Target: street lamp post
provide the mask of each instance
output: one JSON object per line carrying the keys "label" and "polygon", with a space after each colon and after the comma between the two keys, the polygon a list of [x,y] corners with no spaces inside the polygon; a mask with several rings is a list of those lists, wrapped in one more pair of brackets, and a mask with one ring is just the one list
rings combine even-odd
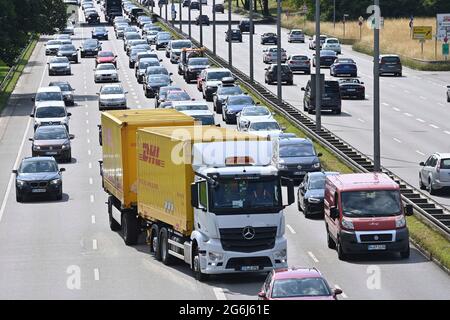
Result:
{"label": "street lamp post", "polygon": [[213,27],[213,54],[216,54],[216,22],[215,5],[215,0],[213,0]]}
{"label": "street lamp post", "polygon": [[165,20],[168,21],[168,0],[165,5]]}
{"label": "street lamp post", "polygon": [[179,27],[181,33],[182,31],[182,1],[180,0],[179,3]]}
{"label": "street lamp post", "polygon": [[315,65],[316,69],[315,74],[315,100],[316,122],[316,131],[320,133],[321,127],[321,102],[322,98],[321,87],[321,81],[320,58],[320,0],[316,0],[315,18],[316,26],[315,52]]}
{"label": "street lamp post", "polygon": [[203,44],[203,27],[202,14],[202,10],[203,4],[202,6],[201,0],[200,1],[200,11],[198,19],[199,23],[200,33],[200,45],[202,48]]}
{"label": "street lamp post", "polygon": [[250,32],[249,43],[250,51],[250,61],[249,59],[250,67],[250,81],[253,82],[254,80],[254,72],[253,53],[253,26],[254,28],[253,19],[253,0],[249,0],[249,12]]}
{"label": "street lamp post", "polygon": [[277,0],[277,39],[278,37],[277,44],[277,96],[281,103],[282,98],[282,94],[281,75],[281,0]]}
{"label": "street lamp post", "polygon": [[229,66],[232,67],[232,46],[231,27],[231,16],[232,4],[232,0],[228,0],[228,58]]}
{"label": "street lamp post", "polygon": [[379,172],[381,168],[381,158],[380,151],[381,153],[380,142],[380,92],[379,57],[380,52],[379,43],[379,30],[381,26],[381,16],[379,6],[379,0],[374,0],[375,19],[374,32],[374,98],[374,116],[373,114],[374,120],[374,171]]}
{"label": "street lamp post", "polygon": [[188,12],[188,31],[189,39],[191,39],[191,7],[189,3]]}
{"label": "street lamp post", "polygon": [[334,30],[336,27],[336,0],[333,0],[333,20]]}

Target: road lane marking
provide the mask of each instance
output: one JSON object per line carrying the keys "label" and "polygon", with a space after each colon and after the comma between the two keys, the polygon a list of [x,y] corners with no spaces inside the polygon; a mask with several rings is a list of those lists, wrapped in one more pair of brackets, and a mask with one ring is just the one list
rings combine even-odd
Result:
{"label": "road lane marking", "polygon": [[88,129],[86,129],[86,133],[89,134],[90,132],[90,130]]}
{"label": "road lane marking", "polygon": [[422,123],[426,122],[423,120],[424,119],[416,118],[416,120]]}
{"label": "road lane marking", "polygon": [[135,103],[138,104],[140,102],[137,100],[135,100]]}
{"label": "road lane marking", "polygon": [[437,103],[439,106],[444,107],[444,104],[441,103]]}
{"label": "road lane marking", "polygon": [[222,288],[216,287],[212,289],[214,290],[213,291],[215,295],[217,300],[227,300],[227,299],[224,292]]}
{"label": "road lane marking", "polygon": [[341,294],[343,298],[348,298],[348,297],[344,292],[341,287],[336,284],[335,283],[335,288],[338,289],[340,289],[342,292],[342,294]]}
{"label": "road lane marking", "polygon": [[92,244],[93,250],[97,250],[98,246],[96,238],[95,240],[94,238]]}
{"label": "road lane marking", "polygon": [[95,199],[94,200],[94,195],[90,195],[90,202],[93,203]]}
{"label": "road lane marking", "polygon": [[393,138],[393,140],[399,143],[402,143],[402,141],[396,138]]}
{"label": "road lane marking", "polygon": [[383,101],[382,105],[387,106],[389,106],[389,104],[384,102]]}
{"label": "road lane marking", "polygon": [[400,112],[401,110],[399,108],[395,107],[393,107],[393,110],[397,112]]}
{"label": "road lane marking", "polygon": [[423,96],[420,96],[420,99],[425,100],[427,100],[427,98]]}
{"label": "road lane marking", "polygon": [[433,124],[429,124],[430,127],[437,129],[439,129],[439,127]]}
{"label": "road lane marking", "polygon": [[89,124],[89,120],[86,120],[86,124]]}
{"label": "road lane marking", "polygon": [[418,150],[416,150],[416,153],[421,154],[419,155],[425,156],[425,154]]}
{"label": "road lane marking", "polygon": [[410,93],[410,91],[406,90],[403,91],[408,94]]}
{"label": "road lane marking", "polygon": [[92,214],[91,219],[92,224],[95,224],[96,222],[96,218],[94,214],[93,216]]}
{"label": "road lane marking", "polygon": [[91,150],[88,150],[88,155],[91,155]]}
{"label": "road lane marking", "polygon": [[308,254],[315,263],[318,263],[319,261],[311,251],[308,251]]}
{"label": "road lane marking", "polygon": [[403,113],[405,116],[412,117],[413,115],[409,113]]}
{"label": "road lane marking", "polygon": [[89,178],[89,184],[91,184],[92,186],[93,182],[93,178]]}
{"label": "road lane marking", "polygon": [[290,231],[292,234],[296,234],[296,232],[288,223],[286,226]]}
{"label": "road lane marking", "polygon": [[100,269],[96,268],[94,270],[94,279],[95,281],[99,281],[99,270]]}
{"label": "road lane marking", "polygon": [[446,132],[446,134],[450,135],[450,132],[448,131],[444,131],[445,134]]}
{"label": "road lane marking", "polygon": [[358,121],[362,122],[360,123],[365,123],[365,121],[363,119],[359,118],[358,117]]}
{"label": "road lane marking", "polygon": [[89,115],[90,114],[86,111],[85,113],[87,117]]}
{"label": "road lane marking", "polygon": [[90,170],[91,168],[92,170],[92,162],[89,162],[88,166]]}

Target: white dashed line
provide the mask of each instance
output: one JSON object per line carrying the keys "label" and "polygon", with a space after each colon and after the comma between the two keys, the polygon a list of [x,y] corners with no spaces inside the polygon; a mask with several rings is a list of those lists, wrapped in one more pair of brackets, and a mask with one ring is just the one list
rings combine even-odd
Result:
{"label": "white dashed line", "polygon": [[91,155],[91,150],[88,150],[88,155]]}
{"label": "white dashed line", "polygon": [[420,99],[425,100],[427,100],[427,98],[423,96],[420,96]]}
{"label": "white dashed line", "polygon": [[384,102],[383,101],[382,105],[387,106],[389,106],[389,104]]}
{"label": "white dashed line", "polygon": [[95,239],[94,238],[92,244],[93,250],[97,250],[98,246],[97,245],[97,240]]}
{"label": "white dashed line", "polygon": [[412,117],[412,114],[408,113],[403,113],[405,116]]}
{"label": "white dashed line", "polygon": [[433,124],[429,124],[430,127],[437,129],[439,129],[439,127]]}
{"label": "white dashed line", "polygon": [[227,300],[227,299],[224,292],[222,288],[216,287],[212,289],[214,290],[213,291],[215,295],[217,300]]}
{"label": "white dashed line", "polygon": [[90,114],[87,112],[85,112],[86,116],[88,116]]}
{"label": "white dashed line", "polygon": [[91,178],[89,178],[89,184],[93,185],[91,184],[93,184],[93,179]]}
{"label": "white dashed line", "polygon": [[450,135],[450,132],[448,131],[444,131],[445,134],[446,132],[446,134]]}
{"label": "white dashed line", "polygon": [[86,124],[89,124],[89,120],[86,120]]}
{"label": "white dashed line", "polygon": [[365,122],[363,119],[359,118],[358,117],[358,121],[362,123],[366,123]]}
{"label": "white dashed line", "polygon": [[92,224],[95,224],[96,222],[96,218],[94,214],[93,216],[92,214],[91,219]]}
{"label": "white dashed line", "polygon": [[311,251],[308,251],[308,254],[315,263],[318,263],[319,261]]}
{"label": "white dashed line", "polygon": [[86,133],[89,134],[90,132],[90,130],[88,129],[86,129]]}
{"label": "white dashed line", "polygon": [[393,107],[393,110],[397,112],[400,112],[401,110],[399,108],[395,107]]}
{"label": "white dashed line", "polygon": [[417,153],[421,155],[424,156],[425,154],[418,150],[416,150],[416,154]]}
{"label": "white dashed line", "polygon": [[416,120],[422,123],[426,122],[423,120],[424,119],[416,118]]}
{"label": "white dashed line", "polygon": [[402,141],[396,138],[393,138],[393,140],[399,143],[402,143]]}
{"label": "white dashed line", "polygon": [[292,234],[296,234],[296,231],[288,224],[286,224],[286,226]]}
{"label": "white dashed line", "polygon": [[92,163],[90,161],[88,165],[89,169],[92,169]]}
{"label": "white dashed line", "polygon": [[96,268],[94,270],[94,280],[97,281],[99,280],[99,270],[100,269]]}
{"label": "white dashed line", "polygon": [[406,90],[403,91],[408,94],[410,93],[410,91]]}
{"label": "white dashed line", "polygon": [[90,139],[88,137],[87,141],[88,145],[90,143]]}
{"label": "white dashed line", "polygon": [[94,195],[90,195],[90,202],[93,203],[95,199],[94,200]]}
{"label": "white dashed line", "polygon": [[436,103],[440,106],[443,107],[445,105],[441,103]]}

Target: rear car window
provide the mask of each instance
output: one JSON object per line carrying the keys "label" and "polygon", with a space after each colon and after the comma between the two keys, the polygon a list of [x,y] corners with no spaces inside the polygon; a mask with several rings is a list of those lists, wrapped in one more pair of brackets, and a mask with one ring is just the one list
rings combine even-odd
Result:
{"label": "rear car window", "polygon": [[383,57],[382,60],[382,62],[387,63],[400,63],[400,59],[397,57]]}
{"label": "rear car window", "polygon": [[325,81],[324,87],[325,85],[325,91],[330,93],[333,92],[339,92],[340,90],[339,86],[339,82],[335,81]]}

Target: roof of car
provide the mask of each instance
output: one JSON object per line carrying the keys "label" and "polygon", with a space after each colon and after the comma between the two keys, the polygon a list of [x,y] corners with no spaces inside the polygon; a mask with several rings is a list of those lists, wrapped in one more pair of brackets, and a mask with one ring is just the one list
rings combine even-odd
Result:
{"label": "roof of car", "polygon": [[40,161],[47,160],[47,161],[50,160],[57,162],[56,161],[54,157],[46,156],[41,156],[37,157],[26,157],[22,159],[23,162],[32,161],[36,161],[36,160]]}
{"label": "roof of car", "polygon": [[207,103],[205,101],[201,100],[187,100],[185,101],[173,101],[172,104],[173,102],[172,106],[175,107],[179,105],[207,105]]}
{"label": "roof of car", "polygon": [[36,109],[43,107],[65,107],[65,105],[64,101],[50,100],[52,101],[41,101],[36,104]]}
{"label": "roof of car", "polygon": [[307,175],[311,177],[319,176],[323,176],[336,175],[340,174],[339,172],[329,171],[321,171],[317,172],[308,172]]}
{"label": "roof of car", "polygon": [[207,73],[212,72],[220,72],[225,71],[232,72],[229,69],[225,68],[207,68],[209,69],[205,69]]}
{"label": "roof of car", "polygon": [[435,154],[442,158],[450,158],[450,153],[442,153],[436,152]]}
{"label": "roof of car", "polygon": [[322,273],[321,275],[320,271],[315,268],[297,267],[288,267],[290,268],[276,269],[275,268],[274,273],[273,280],[290,279],[294,278],[298,279],[309,278],[314,278],[321,277],[322,279]]}
{"label": "roof of car", "polygon": [[312,145],[313,144],[311,140],[304,138],[295,137],[289,138],[291,137],[286,137],[280,140],[280,144],[286,145],[299,144],[308,144]]}
{"label": "roof of car", "polygon": [[58,87],[52,86],[48,86],[46,87],[42,87],[38,88],[37,93],[44,92],[61,92],[60,88]]}

